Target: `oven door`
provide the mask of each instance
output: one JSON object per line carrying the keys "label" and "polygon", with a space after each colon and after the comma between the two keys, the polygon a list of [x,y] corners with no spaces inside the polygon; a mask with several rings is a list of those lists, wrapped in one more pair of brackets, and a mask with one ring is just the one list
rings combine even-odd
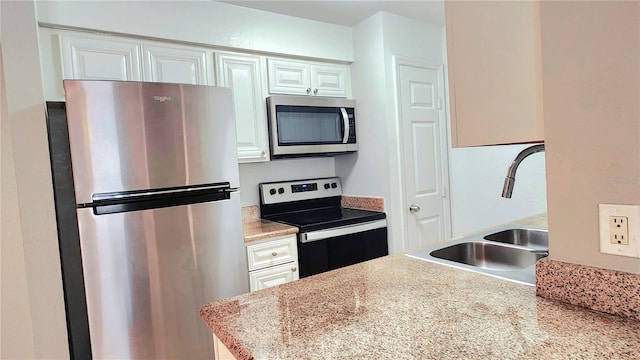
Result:
{"label": "oven door", "polygon": [[388,255],[387,234],[386,220],[377,220],[364,223],[303,233],[299,233],[298,252],[300,274],[301,278],[350,265],[383,256]]}

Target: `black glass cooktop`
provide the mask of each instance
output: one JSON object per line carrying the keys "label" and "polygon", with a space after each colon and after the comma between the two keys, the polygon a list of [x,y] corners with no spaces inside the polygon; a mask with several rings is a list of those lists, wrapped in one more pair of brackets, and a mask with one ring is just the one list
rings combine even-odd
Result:
{"label": "black glass cooktop", "polygon": [[386,213],[380,212],[348,208],[325,208],[284,213],[272,215],[264,218],[270,220],[298,227],[301,232],[306,232],[342,226],[352,225],[386,218]]}

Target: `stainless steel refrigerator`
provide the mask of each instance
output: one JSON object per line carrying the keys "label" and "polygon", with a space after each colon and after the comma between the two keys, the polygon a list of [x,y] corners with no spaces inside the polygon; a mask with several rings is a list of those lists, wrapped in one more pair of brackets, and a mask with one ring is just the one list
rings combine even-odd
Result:
{"label": "stainless steel refrigerator", "polygon": [[203,304],[248,291],[248,275],[242,232],[235,125],[231,89],[217,87],[156,83],[64,80],[66,103],[48,103],[48,125],[70,345],[73,358],[120,359],[213,359],[212,334],[198,315]]}

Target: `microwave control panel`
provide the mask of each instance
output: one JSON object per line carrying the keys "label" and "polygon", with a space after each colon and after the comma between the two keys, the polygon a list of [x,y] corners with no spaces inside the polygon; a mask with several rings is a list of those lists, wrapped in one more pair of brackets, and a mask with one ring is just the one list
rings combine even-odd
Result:
{"label": "microwave control panel", "polygon": [[349,131],[347,143],[353,144],[356,143],[356,139],[355,118],[355,109],[353,108],[347,108],[345,109],[347,114],[349,126]]}

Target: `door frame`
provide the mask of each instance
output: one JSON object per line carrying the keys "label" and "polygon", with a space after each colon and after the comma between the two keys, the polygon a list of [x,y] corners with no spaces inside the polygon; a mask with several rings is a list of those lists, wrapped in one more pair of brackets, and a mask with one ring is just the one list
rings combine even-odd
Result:
{"label": "door frame", "polygon": [[401,66],[410,66],[437,71],[439,86],[439,99],[441,128],[440,132],[441,138],[440,145],[441,149],[442,177],[441,181],[445,189],[443,190],[446,196],[443,200],[444,230],[444,238],[440,242],[448,241],[452,237],[451,203],[448,159],[450,158],[448,97],[445,92],[446,88],[444,69],[444,64],[436,64],[402,57],[392,56],[393,70],[393,88],[396,131],[396,142],[395,157],[390,157],[390,169],[396,169],[397,176],[393,177],[391,189],[397,189],[392,192],[392,207],[398,211],[400,222],[402,226],[399,232],[402,243],[402,252],[407,250],[408,216],[405,210],[409,207],[406,197],[406,176],[404,170],[403,131],[402,110],[399,100],[400,92],[399,71]]}

